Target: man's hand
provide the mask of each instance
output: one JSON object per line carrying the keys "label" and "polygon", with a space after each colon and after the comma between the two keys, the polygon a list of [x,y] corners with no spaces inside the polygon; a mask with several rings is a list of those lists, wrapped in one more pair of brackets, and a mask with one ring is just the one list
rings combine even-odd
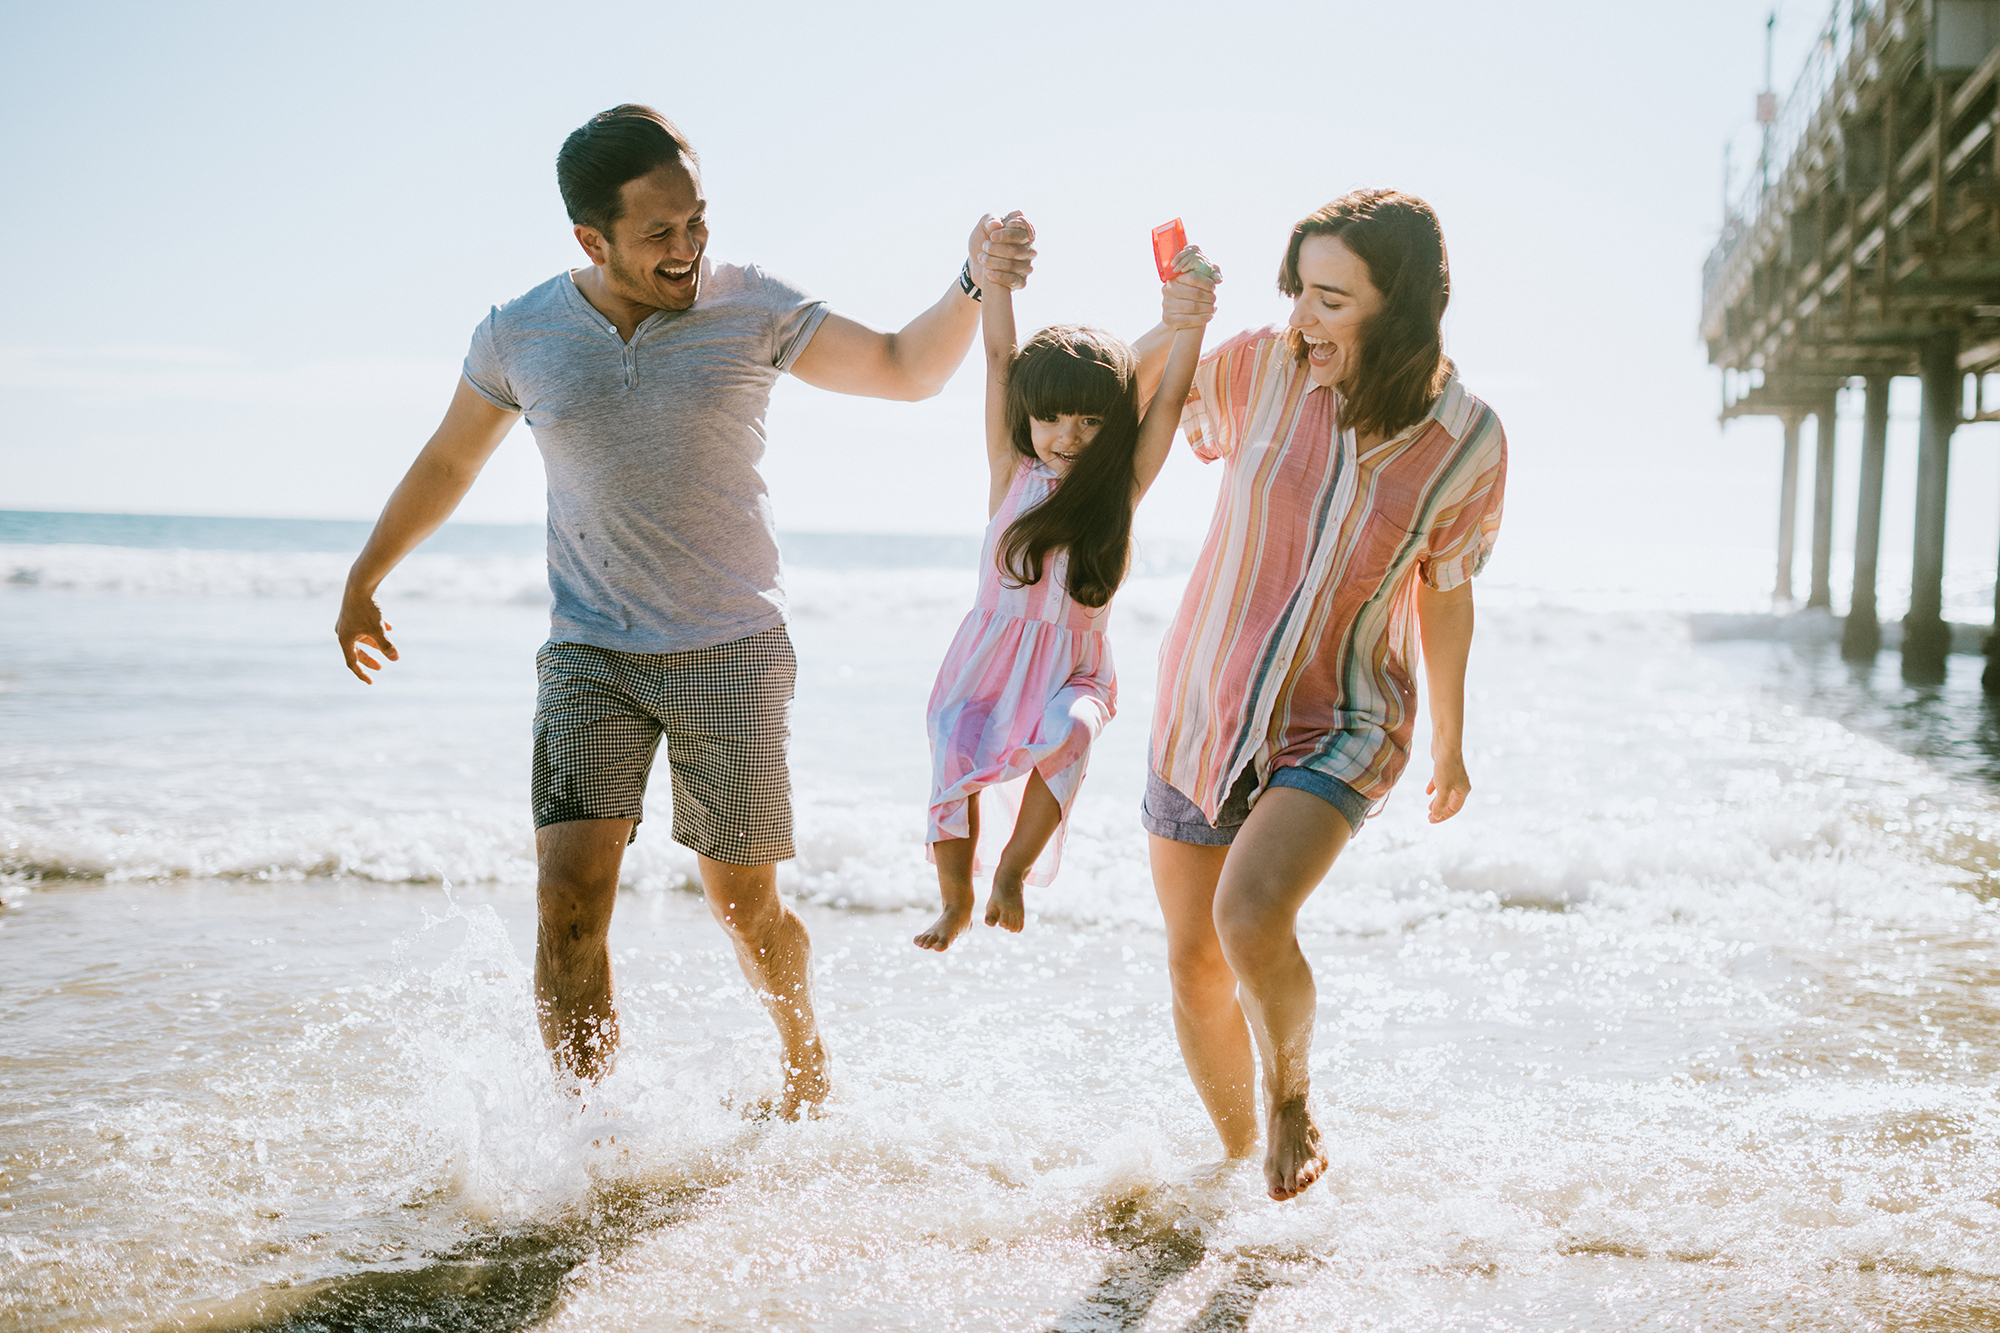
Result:
{"label": "man's hand", "polygon": [[990,216],[982,217],[971,238],[971,259],[973,275],[980,286],[996,285],[1019,291],[1026,284],[1036,252],[1033,248],[1035,229],[1017,209],[997,221]]}
{"label": "man's hand", "polygon": [[[1171,330],[1203,328],[1215,314],[1215,288],[1221,277],[1220,269],[1194,246],[1187,246],[1175,258],[1176,276],[1162,287],[1162,324]],[[1200,275],[1196,259],[1214,272],[1213,278]]]}
{"label": "man's hand", "polygon": [[372,679],[362,668],[380,672],[382,664],[362,649],[364,643],[375,648],[390,661],[399,660],[399,654],[387,635],[392,627],[383,620],[379,609],[371,596],[350,590],[344,597],[335,629],[348,669],[365,684],[373,684]]}
{"label": "man's hand", "polygon": [[1434,773],[1425,790],[1432,798],[1429,809],[1429,823],[1441,823],[1461,811],[1472,788],[1460,751],[1455,748],[1441,751],[1434,746]]}

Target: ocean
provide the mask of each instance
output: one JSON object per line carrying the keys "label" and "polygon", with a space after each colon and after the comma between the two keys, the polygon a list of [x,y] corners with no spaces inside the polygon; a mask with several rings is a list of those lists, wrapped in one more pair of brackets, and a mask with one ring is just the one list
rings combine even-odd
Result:
{"label": "ocean", "polygon": [[[5,513],[0,528],[0,1329],[1094,1330],[1986,1329],[2000,1324],[2000,727],[1965,657],[1940,687],[1905,686],[1893,655],[1854,669],[1815,644],[1695,642],[1687,613],[1762,609],[1770,568],[1762,551],[1654,551],[1607,574],[1586,554],[1504,537],[1480,596],[1468,702],[1469,808],[1441,827],[1424,822],[1422,755],[1301,913],[1301,938],[1321,987],[1313,1074],[1332,1170],[1298,1202],[1265,1200],[1256,1170],[1224,1172],[1171,1035],[1163,941],[1137,818],[1157,645],[1184,582],[1190,541],[1152,539],[1112,612],[1120,710],[1093,756],[1058,882],[1031,895],[1021,936],[975,927],[942,957],[910,945],[937,905],[923,850],[924,704],[937,663],[974,591],[975,538],[785,535],[799,678],[792,757],[801,849],[780,880],[809,926],[836,1092],[821,1118],[786,1125],[745,1114],[776,1087],[776,1043],[669,837],[663,770],[627,867],[612,935],[625,1041],[619,1066],[579,1110],[549,1077],[530,1011],[533,859],[526,795],[534,651],[547,632],[539,529],[449,525],[382,589],[403,658],[366,689],[343,670],[331,633],[337,592],[367,524]],[[1992,584],[1953,589],[1957,618],[1972,620]]]}

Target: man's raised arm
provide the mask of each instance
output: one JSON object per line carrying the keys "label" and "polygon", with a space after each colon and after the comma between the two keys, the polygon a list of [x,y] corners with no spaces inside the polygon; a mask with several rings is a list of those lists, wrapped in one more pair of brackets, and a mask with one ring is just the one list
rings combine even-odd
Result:
{"label": "man's raised arm", "polygon": [[498,408],[479,395],[461,377],[445,417],[392,494],[350,572],[335,629],[347,666],[363,683],[373,683],[364,670],[381,670],[382,665],[359,646],[369,644],[390,660],[399,659],[373,595],[386,575],[449,517],[520,415]]}
{"label": "man's raised arm", "polygon": [[[903,401],[922,400],[938,393],[962,361],[979,323],[979,307],[955,279],[940,299],[897,333],[881,333],[837,314],[828,314],[790,370],[805,383],[835,392]],[[976,283],[989,273],[1017,288],[1024,285],[1032,266],[1034,232],[1026,222],[1005,226],[988,216],[976,224],[969,241],[969,270]]]}

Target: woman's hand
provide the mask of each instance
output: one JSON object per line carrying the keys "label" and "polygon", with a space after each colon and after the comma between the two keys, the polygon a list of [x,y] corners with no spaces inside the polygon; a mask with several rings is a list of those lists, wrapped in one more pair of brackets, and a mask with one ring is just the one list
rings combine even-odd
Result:
{"label": "woman's hand", "polygon": [[985,214],[976,225],[969,240],[969,265],[974,282],[981,287],[995,286],[1017,291],[1025,286],[1036,252],[1033,248],[1035,230],[1022,213],[1016,210],[999,219]]}
{"label": "woman's hand", "polygon": [[1222,277],[1220,269],[1195,246],[1189,245],[1177,255],[1174,262],[1176,277],[1162,286],[1162,322],[1169,330],[1202,329],[1212,318],[1215,311],[1215,289]]}
{"label": "woman's hand", "polygon": [[1471,791],[1471,784],[1460,752],[1456,747],[1445,749],[1433,746],[1434,771],[1425,791],[1432,797],[1428,815],[1431,823],[1440,823],[1459,813]]}

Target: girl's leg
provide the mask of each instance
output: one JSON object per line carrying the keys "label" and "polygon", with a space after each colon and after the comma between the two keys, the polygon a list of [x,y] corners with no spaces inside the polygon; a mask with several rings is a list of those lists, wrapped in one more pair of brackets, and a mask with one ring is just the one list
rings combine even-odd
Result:
{"label": "girl's leg", "polygon": [[1155,834],[1149,836],[1152,877],[1165,919],[1175,1028],[1187,1070],[1230,1158],[1248,1157],[1258,1142],[1254,1095],[1255,1063],[1250,1035],[1237,994],[1237,982],[1224,957],[1215,927],[1214,900],[1229,848],[1177,842]]}
{"label": "girl's leg", "polygon": [[914,938],[914,943],[922,948],[943,952],[969,923],[975,901],[972,875],[979,828],[979,809],[978,792],[967,796],[968,837],[942,840],[932,845],[939,880],[943,909],[937,920]]}
{"label": "girl's leg", "polygon": [[1352,827],[1333,805],[1303,790],[1275,786],[1264,791],[1230,848],[1215,893],[1213,915],[1222,953],[1239,983],[1243,1008],[1256,1040],[1264,1079],[1267,1114],[1266,1182],[1273,1199],[1288,1199],[1304,1191],[1327,1167],[1319,1131],[1308,1106],[1308,1061],[1317,1003],[1313,977],[1295,936],[1295,916],[1351,837]]}
{"label": "girl's leg", "polygon": [[987,926],[999,925],[1012,932],[1022,931],[1024,922],[1023,881],[1061,822],[1062,810],[1039,771],[1031,770],[1013,831],[996,868],[984,919]]}

